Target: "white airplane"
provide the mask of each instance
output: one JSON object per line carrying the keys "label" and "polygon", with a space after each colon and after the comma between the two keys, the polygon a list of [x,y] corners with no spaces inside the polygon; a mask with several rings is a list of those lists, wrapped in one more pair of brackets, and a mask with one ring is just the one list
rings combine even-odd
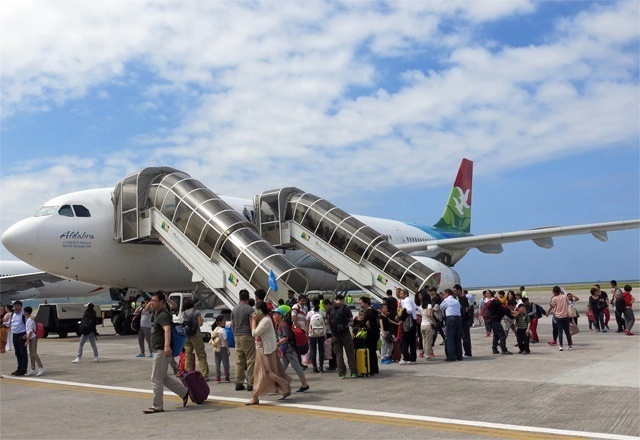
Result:
{"label": "white airplane", "polygon": [[103,287],[62,278],[40,270],[22,261],[16,261],[2,260],[0,264],[0,301],[3,305],[16,300],[39,299],[48,299],[93,296],[107,292]]}
{"label": "white airplane", "polygon": [[[63,278],[120,289],[133,288],[148,292],[161,291],[192,291],[201,280],[174,253],[151,235],[149,239],[125,242],[114,239],[114,231],[120,227],[114,208],[114,188],[102,188],[70,193],[51,199],[31,217],[12,225],[2,236],[2,242],[7,249],[20,259],[42,270]],[[439,274],[440,288],[449,287],[461,281],[453,266],[473,247],[485,253],[500,253],[503,243],[531,240],[537,245],[547,249],[553,246],[552,237],[590,233],[601,241],[607,241],[607,231],[640,228],[640,220],[621,221],[564,227],[551,227],[506,233],[474,236],[470,232],[472,189],[472,162],[464,158],[460,168],[443,215],[434,226],[425,226],[386,219],[353,215],[354,221],[359,220],[433,272]],[[309,290],[335,288],[338,279],[344,280],[339,265],[329,261],[320,262],[318,254],[311,255],[301,250],[291,250],[291,246],[282,251],[286,258],[307,273]],[[249,221],[257,216],[252,199],[219,197]],[[179,221],[176,207],[182,200],[176,199],[173,206],[174,223]],[[318,219],[311,230],[319,236],[322,228],[313,229],[321,223]],[[334,223],[335,229],[323,229],[335,237],[339,228]],[[199,233],[200,241],[195,237],[195,243],[201,246],[204,232]],[[168,232],[173,225],[163,223],[162,228]],[[183,173],[177,172],[192,182],[200,183]],[[399,284],[390,278],[389,288]],[[214,223],[213,218],[198,221]],[[377,277],[386,284],[387,278]],[[157,229],[152,234],[164,233]],[[238,265],[241,258],[236,254]]]}

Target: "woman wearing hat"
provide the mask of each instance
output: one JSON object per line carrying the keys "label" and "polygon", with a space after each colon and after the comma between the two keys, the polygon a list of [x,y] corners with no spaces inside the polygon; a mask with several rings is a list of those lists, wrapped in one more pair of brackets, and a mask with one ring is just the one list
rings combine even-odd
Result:
{"label": "woman wearing hat", "polygon": [[[254,372],[254,382],[252,394],[252,398],[244,404],[249,405],[259,404],[259,396],[275,392],[280,394],[282,400],[290,395],[291,391],[290,383],[291,379],[286,373],[277,355],[277,341],[273,323],[270,317],[268,308],[266,302],[258,302],[255,307],[256,311],[251,317],[251,330],[256,342],[256,354]],[[284,315],[281,308],[277,308],[272,312]]]}
{"label": "woman wearing hat", "polygon": [[97,328],[96,330],[97,320],[97,315],[94,309],[94,303],[87,303],[79,328],[80,333],[81,331],[81,336],[79,344],[77,357],[71,363],[80,363],[83,351],[83,347],[88,339],[93,349],[94,358],[94,362],[98,362],[98,350],[96,342]]}

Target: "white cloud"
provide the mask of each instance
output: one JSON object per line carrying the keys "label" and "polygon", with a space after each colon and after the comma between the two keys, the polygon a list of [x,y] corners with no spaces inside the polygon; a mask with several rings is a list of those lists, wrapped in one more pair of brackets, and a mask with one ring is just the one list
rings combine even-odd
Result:
{"label": "white cloud", "polygon": [[[296,185],[330,198],[350,187],[354,194],[363,188],[399,185],[423,185],[449,178],[446,171],[464,155],[483,161],[486,168],[538,161],[636,139],[639,131],[637,2],[606,3],[558,21],[558,28],[545,30],[545,43],[518,47],[482,40],[482,25],[533,12],[537,4],[525,1],[390,2],[386,4],[363,2],[288,2],[285,9],[279,2],[51,2],[23,1],[4,6],[0,12],[3,116],[56,109],[71,100],[81,101],[93,89],[100,98],[116,100],[111,90],[123,84],[143,87],[135,112],[173,123],[152,132],[141,131],[134,139],[139,150],[114,150],[97,159],[87,158],[78,150],[74,157],[25,165],[21,171],[3,166],[2,228],[9,216],[7,207],[35,191],[43,199],[82,187],[111,186],[135,169],[160,164],[182,168],[218,192],[241,196],[277,186]],[[167,99],[180,101],[177,115],[164,106]],[[352,163],[367,172],[346,173]],[[140,74],[149,71],[150,82],[142,81]]]}

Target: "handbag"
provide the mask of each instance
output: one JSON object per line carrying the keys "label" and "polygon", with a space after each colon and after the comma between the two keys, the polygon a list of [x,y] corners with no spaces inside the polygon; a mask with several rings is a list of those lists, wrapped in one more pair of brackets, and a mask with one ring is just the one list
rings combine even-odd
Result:
{"label": "handbag", "polygon": [[574,322],[570,322],[569,327],[569,332],[572,336],[580,332],[579,328]]}
{"label": "handbag", "polygon": [[578,317],[578,315],[577,311],[573,305],[569,305],[568,313],[570,318],[574,318]]}

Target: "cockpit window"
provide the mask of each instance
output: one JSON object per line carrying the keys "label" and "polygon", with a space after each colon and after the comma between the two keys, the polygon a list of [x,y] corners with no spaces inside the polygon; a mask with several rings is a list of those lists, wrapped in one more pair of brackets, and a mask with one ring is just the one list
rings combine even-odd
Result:
{"label": "cockpit window", "polygon": [[70,205],[63,205],[59,210],[58,212],[60,216],[74,217],[74,214],[72,209]]}
{"label": "cockpit window", "polygon": [[91,217],[90,213],[88,209],[82,205],[73,205],[73,208],[77,217]]}
{"label": "cockpit window", "polygon": [[44,216],[48,216],[54,214],[58,211],[59,207],[60,206],[44,206],[38,210],[35,214],[34,216],[37,217]]}

